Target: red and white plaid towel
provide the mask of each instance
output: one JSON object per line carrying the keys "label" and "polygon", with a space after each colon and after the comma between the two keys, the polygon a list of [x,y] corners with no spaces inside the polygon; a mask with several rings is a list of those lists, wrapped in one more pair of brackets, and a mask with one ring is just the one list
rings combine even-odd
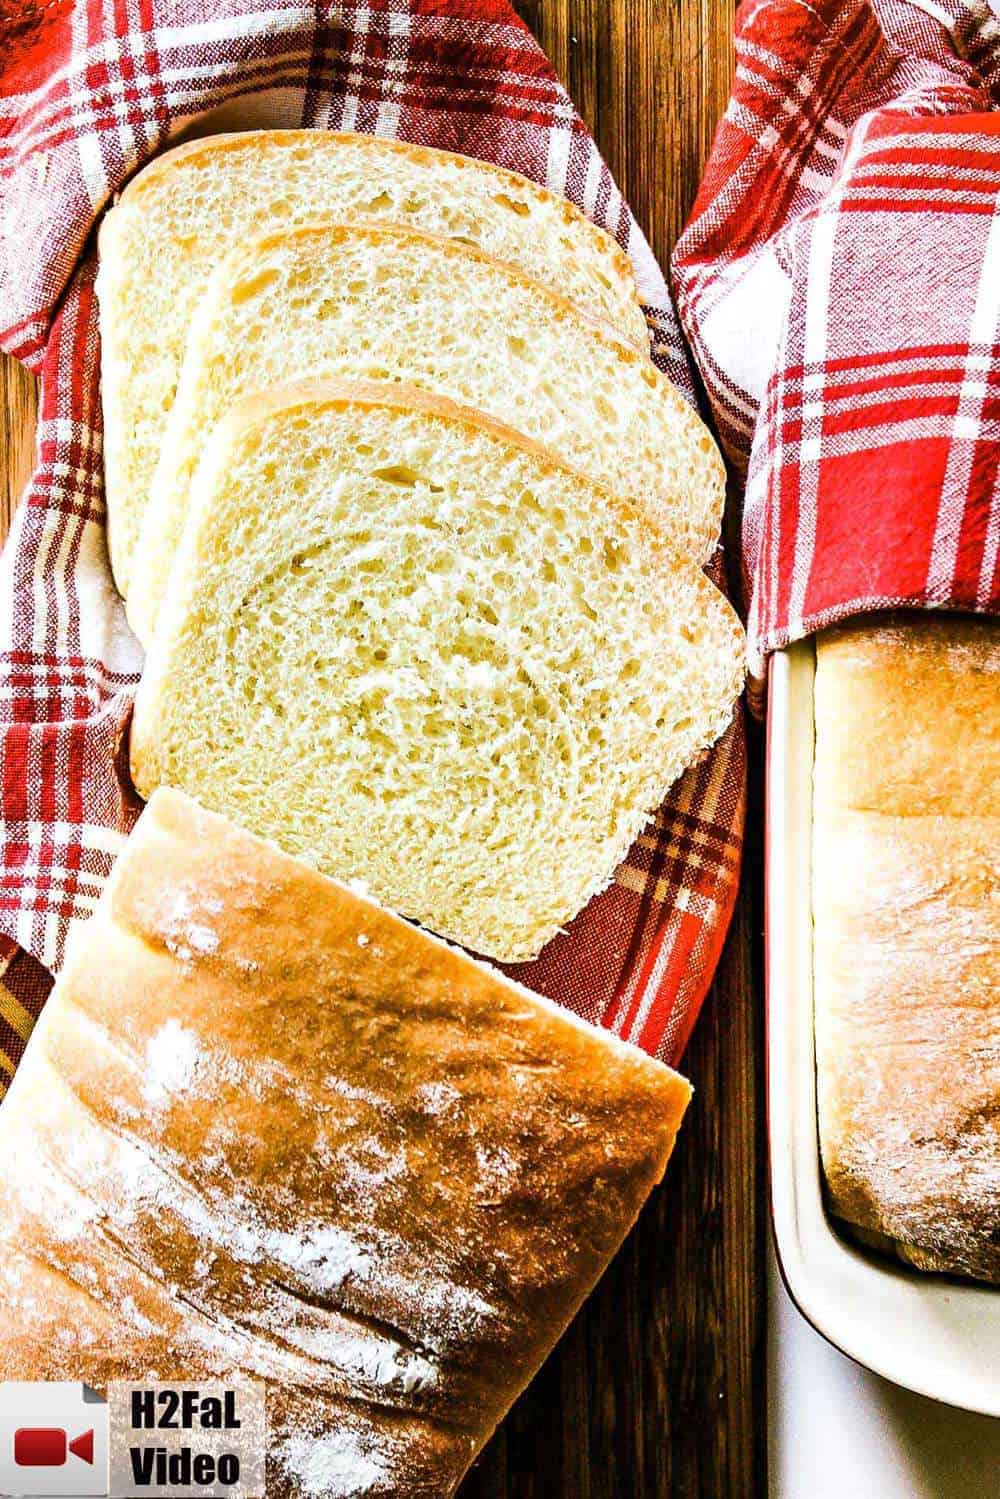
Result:
{"label": "red and white plaid towel", "polygon": [[743,546],[753,670],[760,675],[766,653],[849,614],[898,605],[996,611],[1000,605],[1000,112],[1000,24],[984,0],[747,0],[737,16],[735,87],[688,227],[676,248],[672,272],[681,320],[703,375],[728,458],[747,476]]}
{"label": "red and white plaid towel", "polygon": [[[109,200],[136,168],[206,110],[239,104],[246,122],[375,132],[473,154],[520,171],[569,196],[628,248],[639,277],[658,363],[691,395],[691,376],[662,276],[578,116],[530,34],[501,0],[375,0],[341,4],[275,0],[46,0],[0,17],[0,344],[42,376],[38,461],[0,568],[0,791],[3,801],[0,937],[9,960],[0,990],[0,1091],[10,1075],[62,955],[69,923],[91,910],[138,807],[129,783],[123,742],[141,658],[112,587],[105,550],[92,226]],[[535,963],[512,970],[525,982],[667,1059],[681,1051],[713,973],[735,897],[743,821],[744,763],[742,724],[737,723],[703,765],[686,777],[605,891]]]}

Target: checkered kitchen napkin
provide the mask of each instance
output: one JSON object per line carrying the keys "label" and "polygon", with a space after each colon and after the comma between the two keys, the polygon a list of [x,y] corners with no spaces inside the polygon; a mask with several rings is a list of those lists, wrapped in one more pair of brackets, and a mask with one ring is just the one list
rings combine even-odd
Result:
{"label": "checkered kitchen napkin", "polygon": [[727,456],[747,477],[742,546],[753,670],[759,676],[767,653],[847,615],[899,605],[996,612],[1000,605],[1000,111],[1000,22],[983,0],[746,0],[736,19],[736,81],[688,227],[674,251],[674,287],[681,319],[706,385]]}
{"label": "checkered kitchen napkin", "polygon": [[[585,129],[538,46],[507,4],[492,0],[372,0],[365,4],[288,0],[47,0],[35,6],[8,1],[0,14],[0,344],[42,377],[37,464],[0,567],[0,793],[3,799],[0,937],[8,961],[0,993],[0,1092],[9,1078],[62,956],[68,927],[91,910],[139,807],[129,782],[124,741],[141,658],[112,585],[105,552],[93,227],[103,209],[138,166],[206,111],[228,109],[200,129],[240,124],[320,127],[378,133],[477,155],[526,174],[569,196],[628,249],[640,280],[657,362],[692,397],[691,377],[662,276]],[[742,723],[738,721],[708,758],[685,777],[617,873],[615,880],[534,963],[512,969],[521,980],[666,1059],[680,1053],[712,976],[735,898],[742,833],[745,770]]]}

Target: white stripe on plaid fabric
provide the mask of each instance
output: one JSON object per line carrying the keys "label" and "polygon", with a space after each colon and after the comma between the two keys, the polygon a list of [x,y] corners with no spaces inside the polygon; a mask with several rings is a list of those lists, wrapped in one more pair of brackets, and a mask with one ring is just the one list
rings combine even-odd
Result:
{"label": "white stripe on plaid fabric", "polygon": [[[981,441],[1000,441],[1000,402],[996,403],[998,420],[988,421],[985,414],[989,396],[996,402],[997,389],[990,390],[989,375],[996,362],[994,351],[1000,342],[1000,191],[994,189],[994,214],[985,248],[971,322],[969,346],[954,425],[954,439],[950,448],[941,503],[936,524],[927,579],[928,600],[940,604],[946,603],[954,588],[966,497],[972,484],[972,470]],[[983,598],[983,585],[993,575],[985,554],[977,589],[977,602]]]}
{"label": "white stripe on plaid fabric", "polygon": [[44,842],[69,844],[78,840],[82,825],[84,846],[97,853],[105,853],[115,856],[120,850],[125,834],[113,828],[97,824],[82,824],[61,820],[33,821],[17,825],[18,834],[39,845]]}
{"label": "white stripe on plaid fabric", "polygon": [[[3,798],[4,867],[0,884],[0,933],[54,969],[60,965],[69,924],[90,911],[138,807],[128,777],[125,745],[131,694],[142,660],[112,588],[104,546],[96,310],[91,247],[95,215],[145,159],[207,112],[213,120],[360,129],[477,154],[564,190],[631,254],[655,342],[654,357],[692,399],[694,388],[663,277],[588,134],[533,39],[502,0],[381,0],[326,8],[251,0],[190,0],[184,25],[172,0],[144,0],[145,30],[133,1],[82,0],[69,17],[40,12],[48,40],[46,80],[18,93],[18,57],[3,56],[0,101],[0,340],[43,372],[38,462],[0,568],[0,793]],[[740,724],[706,762],[684,779],[664,812],[652,847],[632,851],[624,884],[613,883],[520,978],[592,1019],[605,1022],[620,993],[637,995],[639,1011],[620,1020],[648,1050],[669,1058],[684,1041],[709,983],[733,902],[742,831],[744,765]],[[20,984],[41,1002],[45,984],[23,953],[11,964]],[[7,1076],[21,1036],[0,1014],[0,1070]]]}
{"label": "white stripe on plaid fabric", "polygon": [[827,352],[827,310],[834,270],[835,238],[835,220],[827,213],[817,219],[812,239],[802,362],[809,372],[803,378],[800,449],[802,478],[792,571],[789,613],[791,630],[802,627],[806,592],[816,542],[816,509],[818,502],[818,466],[823,452],[824,390],[824,363]]}
{"label": "white stripe on plaid fabric", "polygon": [[921,9],[905,0],[823,0],[814,4],[744,8],[739,14],[734,97],[719,130],[695,210],[675,253],[673,271],[679,309],[730,457],[747,471],[743,534],[752,670],[761,675],[768,652],[850,613],[900,605],[998,611],[1000,534],[1000,33],[983,0],[954,0]]}

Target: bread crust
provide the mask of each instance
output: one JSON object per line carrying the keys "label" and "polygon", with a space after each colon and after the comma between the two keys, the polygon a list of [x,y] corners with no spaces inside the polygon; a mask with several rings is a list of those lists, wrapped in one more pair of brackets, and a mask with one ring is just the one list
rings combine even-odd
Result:
{"label": "bread crust", "polygon": [[141,169],[126,186],[119,201],[134,203],[160,183],[161,178],[207,156],[239,149],[253,139],[262,149],[280,150],[315,141],[317,137],[378,153],[403,156],[422,163],[447,160],[459,167],[488,173],[500,183],[515,189],[557,209],[565,223],[578,227],[597,245],[625,286],[634,286],[634,277],[630,261],[622,248],[608,232],[588,219],[576,205],[521,174],[471,156],[384,137],[358,133],[295,129],[228,132],[184,142],[159,155]]}
{"label": "bread crust", "polygon": [[318,1493],[297,1452],[361,1453],[368,1484],[337,1491],[382,1496],[447,1496],[592,1287],[665,1168],[691,1089],[678,1075],[172,792],[162,790],[150,801],[89,924],[74,934],[66,965],[0,1112],[0,1140],[9,1166],[0,1213],[0,1379],[83,1379],[100,1388],[114,1378],[258,1378],[267,1382],[271,1428],[268,1496]]}
{"label": "bread crust", "polygon": [[1000,1282],[1000,829],[1000,628],[993,620],[886,616],[839,627],[820,636],[817,654],[814,837],[815,985],[821,1146],[831,1209],[850,1223],[893,1241],[901,1257],[918,1267]]}
{"label": "bread crust", "polygon": [[[234,402],[214,428],[201,461],[207,469],[217,460],[218,454],[231,448],[240,438],[273,415],[303,407],[320,409],[381,408],[406,412],[414,411],[477,431],[534,457],[546,471],[569,473],[599,498],[601,507],[642,526],[652,553],[666,553],[665,565],[698,568],[695,559],[682,555],[663,533],[639,501],[601,485],[534,438],[512,428],[484,412],[412,385],[328,376],[289,382],[247,395]],[[705,577],[708,591],[717,598],[724,598]],[[735,612],[726,601],[737,629],[743,633]]]}

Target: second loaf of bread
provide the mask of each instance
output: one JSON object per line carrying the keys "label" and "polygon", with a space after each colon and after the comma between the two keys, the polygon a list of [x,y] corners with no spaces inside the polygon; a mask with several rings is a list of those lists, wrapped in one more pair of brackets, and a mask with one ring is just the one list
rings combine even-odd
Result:
{"label": "second loaf of bread", "polygon": [[954,618],[884,617],[851,622],[822,634],[817,649],[814,831],[815,999],[820,1140],[831,1205],[838,1217],[891,1241],[913,1264],[1000,1281],[1000,930],[1000,641],[995,621]]}

